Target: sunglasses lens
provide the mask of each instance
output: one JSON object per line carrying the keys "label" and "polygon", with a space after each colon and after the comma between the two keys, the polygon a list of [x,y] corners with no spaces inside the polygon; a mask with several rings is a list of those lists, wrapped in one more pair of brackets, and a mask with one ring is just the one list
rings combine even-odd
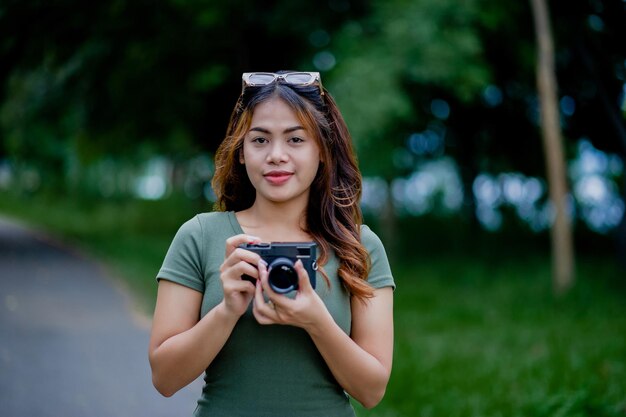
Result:
{"label": "sunglasses lens", "polygon": [[255,74],[251,74],[249,77],[249,83],[253,85],[266,85],[272,83],[275,79],[274,74],[256,73]]}
{"label": "sunglasses lens", "polygon": [[294,72],[278,74],[267,72],[258,72],[254,73],[244,73],[242,77],[242,94],[246,86],[263,86],[271,84],[275,82],[283,82],[295,86],[305,86],[316,85],[319,87],[320,93],[323,97],[324,93],[319,76],[319,73],[315,72]]}
{"label": "sunglasses lens", "polygon": [[286,74],[284,78],[287,83],[297,85],[306,85],[312,83],[314,80],[314,75],[307,73],[290,73]]}

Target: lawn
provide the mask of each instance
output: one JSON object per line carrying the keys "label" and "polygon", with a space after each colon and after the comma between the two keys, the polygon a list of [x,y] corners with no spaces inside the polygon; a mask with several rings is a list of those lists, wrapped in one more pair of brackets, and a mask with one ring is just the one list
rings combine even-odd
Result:
{"label": "lawn", "polygon": [[[626,416],[626,272],[617,266],[614,259],[595,255],[579,256],[577,263],[577,284],[569,294],[561,298],[552,297],[549,259],[540,251],[516,250],[509,252],[496,251],[488,256],[415,254],[410,260],[392,266],[398,287],[395,294],[395,343],[394,366],[387,393],[381,404],[372,410],[357,408],[358,416],[481,416],[538,416]],[[177,200],[158,202],[93,202],[25,200],[0,195],[0,213],[17,217],[50,230],[88,254],[104,261],[110,270],[131,288],[142,310],[149,314],[153,305],[156,286],[154,279],[173,234],[184,220],[210,207]]]}
{"label": "lawn", "polygon": [[395,317],[396,343],[393,373],[386,397],[379,407],[371,411],[359,410],[362,416],[626,416],[626,286],[614,267],[602,260],[579,261],[577,286],[567,297],[558,300],[552,297],[548,260],[540,258],[518,262],[513,259],[490,263],[469,259],[442,259],[418,261],[413,265],[396,269],[397,282]]}

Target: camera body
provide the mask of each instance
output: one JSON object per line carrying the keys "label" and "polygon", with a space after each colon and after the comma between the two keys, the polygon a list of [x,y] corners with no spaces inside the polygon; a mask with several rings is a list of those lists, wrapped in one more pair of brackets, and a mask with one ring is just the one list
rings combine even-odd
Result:
{"label": "camera body", "polygon": [[[311,285],[314,289],[316,285],[317,256],[316,255],[317,244],[314,242],[273,242],[269,243],[249,243],[240,245],[239,247],[259,254],[268,266],[268,281],[271,288],[278,293],[284,294],[298,289],[298,276],[294,266],[299,258],[302,262],[304,267],[308,274]],[[242,278],[254,282],[253,278],[247,275],[243,275]]]}

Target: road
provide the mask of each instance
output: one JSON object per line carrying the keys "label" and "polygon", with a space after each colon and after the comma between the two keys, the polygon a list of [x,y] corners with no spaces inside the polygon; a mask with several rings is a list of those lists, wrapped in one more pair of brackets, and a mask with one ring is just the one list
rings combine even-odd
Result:
{"label": "road", "polygon": [[149,334],[148,326],[135,319],[130,307],[129,297],[98,263],[42,234],[33,231],[0,217],[0,415],[8,417],[36,416],[41,417],[120,417],[191,416],[201,389],[200,379],[170,398],[161,397],[152,386],[147,353]]}

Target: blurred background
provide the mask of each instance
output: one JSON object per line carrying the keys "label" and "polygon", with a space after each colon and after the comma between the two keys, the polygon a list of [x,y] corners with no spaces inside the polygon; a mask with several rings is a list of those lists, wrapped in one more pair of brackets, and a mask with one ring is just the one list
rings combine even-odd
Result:
{"label": "blurred background", "polygon": [[1,1],[0,6],[0,213],[43,227],[109,263],[127,282],[147,315],[152,311],[156,289],[154,278],[176,229],[195,213],[212,210],[213,154],[224,135],[228,119],[241,88],[242,71],[312,70],[321,72],[324,85],[334,96],[352,132],[364,178],[363,209],[366,221],[384,240],[396,278],[396,346],[394,370],[386,397],[375,410],[358,409],[359,415],[386,416],[584,416],[626,416],[626,0],[549,1],[557,92],[556,99],[567,183],[567,214],[571,219],[574,273],[566,290],[555,294],[550,232],[556,215],[549,194],[537,78],[537,41],[531,3],[488,0],[326,0],[322,2],[221,0]]}

